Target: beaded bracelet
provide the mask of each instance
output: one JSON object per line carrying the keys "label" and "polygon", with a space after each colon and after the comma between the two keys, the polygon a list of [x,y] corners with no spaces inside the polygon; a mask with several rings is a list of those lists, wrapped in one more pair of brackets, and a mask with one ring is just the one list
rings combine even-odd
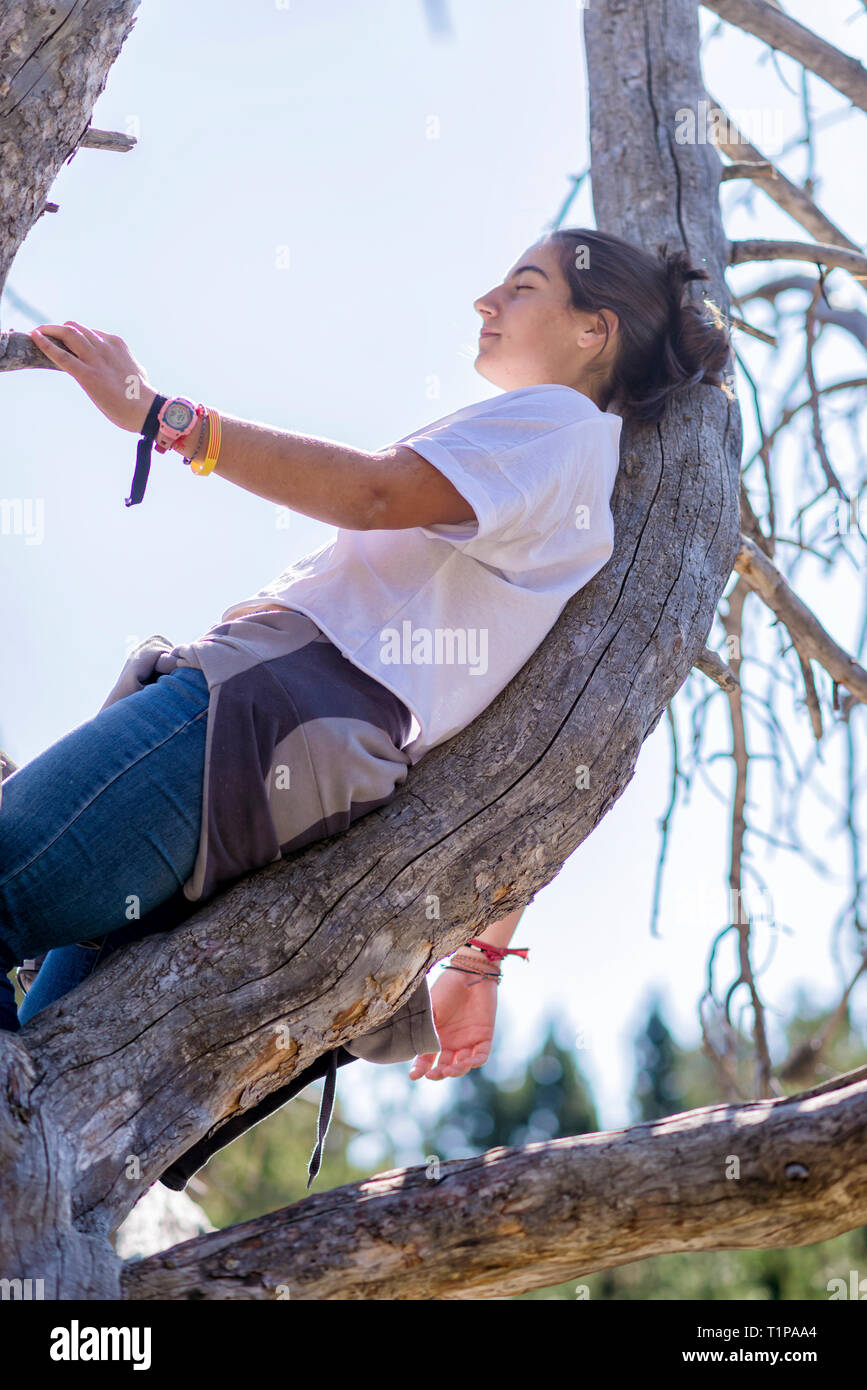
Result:
{"label": "beaded bracelet", "polygon": [[197,415],[200,415],[201,421],[197,443],[190,456],[182,458],[185,464],[191,464],[192,460],[196,455],[201,447],[206,421],[206,412],[204,406],[197,406]]}

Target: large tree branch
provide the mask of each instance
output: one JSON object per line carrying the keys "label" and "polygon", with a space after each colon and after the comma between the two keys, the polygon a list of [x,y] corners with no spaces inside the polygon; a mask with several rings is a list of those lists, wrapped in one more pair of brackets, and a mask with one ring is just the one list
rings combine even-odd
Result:
{"label": "large tree branch", "polygon": [[822,1242],[867,1222],[867,1067],[808,1092],[735,1106],[717,1104],[618,1130],[554,1140],[521,1148],[499,1147],[476,1158],[397,1170],[318,1195],[258,1219],[191,1240],[125,1267],[121,1279],[125,1299],[459,1300],[503,1297],[546,1287],[656,1255],[682,1251],[781,1248]]}
{"label": "large tree branch", "polygon": [[858,107],[867,110],[867,72],[858,60],[839,50],[767,0],[702,0],[704,6],[718,14],[721,18],[761,39],[772,47],[792,57],[848,97]]}

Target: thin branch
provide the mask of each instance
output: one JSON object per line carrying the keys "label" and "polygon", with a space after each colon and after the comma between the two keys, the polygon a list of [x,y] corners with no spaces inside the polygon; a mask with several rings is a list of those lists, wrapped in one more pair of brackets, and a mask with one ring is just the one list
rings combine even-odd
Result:
{"label": "thin branch", "polygon": [[703,4],[727,22],[744,30],[791,57],[845,95],[859,108],[867,110],[867,72],[858,60],[843,52],[766,0],[702,0]]}
{"label": "thin branch", "polygon": [[[735,164],[723,168],[721,178],[734,177],[729,170],[742,168],[747,176],[754,178],[759,187],[819,242],[846,247],[860,253],[861,247],[845,235],[799,186],[793,182],[748,140],[719,101],[708,93],[712,118],[708,128],[713,140]],[[764,176],[762,170],[773,170],[773,177]]]}
{"label": "thin branch", "polygon": [[803,657],[815,659],[839,685],[843,685],[862,702],[867,703],[867,672],[858,662],[836,643],[811,611],[794,592],[783,575],[751,539],[743,534],[734,568],[786,627],[797,650]]}
{"label": "thin branch", "polygon": [[797,654],[803,678],[805,691],[805,699],[810,718],[814,736],[817,743],[821,741],[823,732],[823,727],[820,703],[810,662],[799,651]]}
{"label": "thin branch", "polygon": [[729,321],[733,326],[767,344],[775,347],[778,346],[777,339],[772,335],[751,325],[741,318],[729,312]]}
{"label": "thin branch", "polygon": [[120,132],[107,131],[88,127],[78,146],[114,152],[129,152],[134,148],[137,142],[135,138]]}
{"label": "thin branch", "polygon": [[847,1016],[849,998],[856,983],[867,968],[867,955],[865,955],[856,971],[847,984],[837,1005],[822,1028],[815,1034],[795,1048],[790,1055],[779,1067],[778,1074],[781,1080],[789,1082],[799,1082],[811,1073],[820,1059]]}
{"label": "thin branch", "polygon": [[715,652],[706,646],[695,661],[695,668],[702,671],[722,689],[728,693],[739,687],[739,681],[729,665]]}
{"label": "thin branch", "polygon": [[[860,310],[852,308],[838,308],[821,298],[813,308],[817,321],[839,327],[850,333],[861,346],[867,349],[867,316]],[[800,290],[812,295],[818,281],[813,277],[794,274],[758,285],[738,295],[732,294],[732,302],[742,305],[756,298],[764,299],[776,307],[776,300],[778,296],[791,290]]]}
{"label": "thin branch", "polygon": [[813,244],[782,240],[748,239],[729,243],[728,265],[733,265],[756,261],[783,260],[805,260],[819,265],[846,269],[857,281],[867,281],[867,256],[843,247],[818,242]]}
{"label": "thin branch", "polygon": [[835,488],[840,498],[845,499],[846,493],[832,465],[825,445],[820,413],[820,397],[815,374],[814,355],[815,343],[821,330],[816,321],[813,308],[820,291],[820,286],[817,282],[811,302],[807,309],[805,319],[805,368],[810,394],[810,404],[814,443],[828,486]]}
{"label": "thin branch", "polygon": [[763,178],[777,179],[778,174],[773,164],[765,160],[743,160],[734,162],[723,167],[720,177],[722,182],[745,178],[756,180]]}
{"label": "thin branch", "polygon": [[43,354],[27,333],[11,330],[0,332],[0,372],[32,368],[47,370],[62,371],[59,367]]}
{"label": "thin branch", "polygon": [[[756,1083],[756,1096],[766,1096],[771,1088],[772,1067],[764,1017],[764,1007],[755,981],[751,957],[752,922],[749,914],[743,912],[744,894],[743,870],[748,775],[751,755],[748,747],[741,684],[729,694],[729,709],[732,731],[732,755],[735,767],[735,783],[732,800],[730,865],[729,869],[730,905],[736,908],[733,924],[738,934],[739,975],[727,992],[725,1000],[725,1018],[730,1023],[729,1009],[732,997],[741,984],[747,985],[753,1012],[753,1040],[757,1064]],[[742,657],[743,611],[749,588],[740,578],[728,598],[728,612],[722,619],[732,651],[732,663],[739,677]]]}

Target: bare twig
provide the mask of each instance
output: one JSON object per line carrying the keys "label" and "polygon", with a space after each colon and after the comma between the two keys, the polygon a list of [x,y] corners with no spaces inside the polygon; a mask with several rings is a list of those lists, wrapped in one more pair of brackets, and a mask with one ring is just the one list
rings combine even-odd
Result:
{"label": "bare twig", "polygon": [[[839,327],[850,333],[861,346],[867,349],[867,316],[860,309],[840,308],[822,298],[815,303],[813,312],[817,321]],[[732,294],[732,301],[741,306],[754,299],[764,299],[775,306],[778,296],[791,290],[800,290],[813,296],[817,281],[815,277],[793,274],[760,284],[738,295]],[[840,389],[835,387],[829,387],[825,390]]]}
{"label": "bare twig", "polygon": [[137,142],[135,138],[120,132],[107,131],[89,127],[85,132],[78,146],[116,152],[129,152],[134,148]]}
{"label": "bare twig", "polygon": [[820,395],[816,380],[814,360],[814,348],[818,333],[822,330],[817,326],[813,309],[821,287],[817,283],[814,290],[813,298],[807,308],[805,319],[805,369],[810,393],[809,398],[815,447],[828,485],[837,491],[838,496],[845,499],[846,493],[832,465],[825,445],[820,412]]}
{"label": "bare twig", "polygon": [[773,164],[765,160],[743,160],[734,162],[723,167],[720,177],[722,182],[746,178],[757,180],[764,178],[777,179],[778,173]]}
{"label": "bare twig", "polygon": [[715,652],[706,646],[695,662],[695,668],[707,675],[722,689],[727,692],[734,690],[740,685],[737,677],[726,662]]}
{"label": "bare twig", "polygon": [[766,344],[777,347],[777,340],[774,336],[747,323],[746,321],[730,312],[729,315],[729,323]]}

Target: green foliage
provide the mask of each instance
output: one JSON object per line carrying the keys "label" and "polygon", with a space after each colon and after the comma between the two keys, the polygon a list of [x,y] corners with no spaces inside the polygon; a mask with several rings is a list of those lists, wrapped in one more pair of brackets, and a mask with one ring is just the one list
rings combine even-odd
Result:
{"label": "green foliage", "polygon": [[499,1145],[521,1145],[569,1135],[586,1133],[598,1129],[598,1116],[589,1088],[575,1061],[574,1054],[558,1045],[552,1020],[539,1053],[527,1063],[521,1076],[499,1085],[481,1068],[472,1069],[467,1075],[450,1082],[452,1100],[448,1110],[427,1128],[424,1139],[424,1152],[450,1158],[474,1156]]}
{"label": "green foliage", "polygon": [[[322,1081],[310,1084],[293,1099],[213,1156],[186,1187],[191,1197],[199,1203],[215,1226],[220,1229],[274,1211],[312,1194],[357,1181],[395,1165],[392,1159],[378,1163],[376,1169],[360,1169],[346,1158],[346,1147],[360,1132],[342,1119],[337,1098],[325,1143],[322,1163],[309,1195],[306,1187],[308,1164],[316,1143],[318,1110]],[[337,1074],[339,1088],[342,1068]]]}

